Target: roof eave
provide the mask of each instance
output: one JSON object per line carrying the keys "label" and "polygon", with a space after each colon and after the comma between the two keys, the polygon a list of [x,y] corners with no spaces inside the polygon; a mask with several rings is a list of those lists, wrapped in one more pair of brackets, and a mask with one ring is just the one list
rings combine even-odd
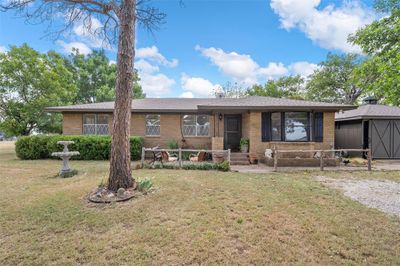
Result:
{"label": "roof eave", "polygon": [[279,111],[288,110],[313,110],[330,111],[351,110],[357,108],[353,106],[205,106],[199,105],[198,108],[200,110],[275,110]]}
{"label": "roof eave", "polygon": [[364,115],[360,116],[356,116],[341,118],[335,118],[335,121],[339,121],[337,122],[344,121],[360,120],[373,119],[399,119],[400,121],[400,116],[369,116]]}

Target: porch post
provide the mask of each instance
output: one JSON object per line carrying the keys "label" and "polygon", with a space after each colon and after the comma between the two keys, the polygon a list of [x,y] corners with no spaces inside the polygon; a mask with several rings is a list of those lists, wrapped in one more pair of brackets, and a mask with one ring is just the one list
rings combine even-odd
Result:
{"label": "porch post", "polygon": [[371,163],[372,159],[372,156],[371,149],[368,149],[367,153],[368,151],[367,159],[368,157],[368,171],[371,171],[372,169],[372,161]]}
{"label": "porch post", "polygon": [[145,147],[142,147],[141,160],[141,168],[145,167],[144,166],[145,154]]}

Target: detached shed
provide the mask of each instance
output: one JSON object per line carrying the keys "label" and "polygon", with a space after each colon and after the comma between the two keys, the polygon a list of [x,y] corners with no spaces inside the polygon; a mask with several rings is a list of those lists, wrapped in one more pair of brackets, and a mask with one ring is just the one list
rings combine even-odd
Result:
{"label": "detached shed", "polygon": [[335,148],[340,149],[362,148],[364,149],[371,148],[373,159],[400,159],[400,108],[378,104],[374,98],[370,97],[364,100],[363,104],[357,109],[336,113],[335,118]]}

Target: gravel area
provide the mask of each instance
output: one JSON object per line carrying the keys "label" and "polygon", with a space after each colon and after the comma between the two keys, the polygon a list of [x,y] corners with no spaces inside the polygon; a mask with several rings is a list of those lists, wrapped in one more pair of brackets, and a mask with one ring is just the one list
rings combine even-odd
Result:
{"label": "gravel area", "polygon": [[336,179],[319,176],[315,179],[330,187],[338,189],[344,192],[344,195],[361,203],[369,207],[378,209],[383,212],[395,215],[400,217],[400,183],[392,181],[368,180],[344,179]]}

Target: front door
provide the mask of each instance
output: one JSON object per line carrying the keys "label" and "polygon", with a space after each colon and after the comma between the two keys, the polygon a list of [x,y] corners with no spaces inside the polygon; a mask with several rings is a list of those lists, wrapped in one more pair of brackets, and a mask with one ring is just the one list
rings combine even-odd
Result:
{"label": "front door", "polygon": [[226,149],[230,149],[233,151],[238,151],[240,150],[241,128],[241,115],[225,115],[224,124],[224,148]]}

